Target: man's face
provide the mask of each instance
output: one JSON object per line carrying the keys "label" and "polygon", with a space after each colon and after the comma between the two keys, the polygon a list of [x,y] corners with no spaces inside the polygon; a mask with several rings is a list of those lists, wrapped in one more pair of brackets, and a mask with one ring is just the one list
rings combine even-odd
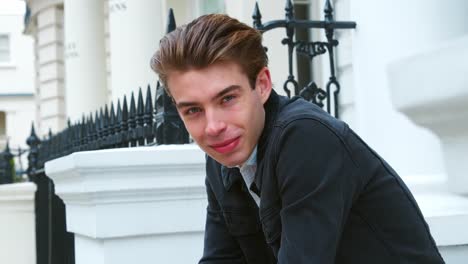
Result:
{"label": "man's face", "polygon": [[192,69],[184,72],[176,71],[169,74],[167,82],[170,92],[175,102],[179,113],[188,131],[197,144],[210,156],[225,166],[233,166],[240,165],[246,161],[255,147],[264,127],[265,113],[263,106],[271,93],[271,84],[270,73],[266,67],[258,74],[254,90],[250,85],[247,76],[236,63],[218,63],[202,69]]}

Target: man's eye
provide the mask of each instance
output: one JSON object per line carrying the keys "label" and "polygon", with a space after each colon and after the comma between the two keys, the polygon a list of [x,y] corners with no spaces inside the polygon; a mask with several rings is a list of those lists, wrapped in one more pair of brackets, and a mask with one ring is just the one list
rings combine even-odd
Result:
{"label": "man's eye", "polygon": [[223,97],[222,102],[225,103],[230,101],[236,98],[234,97],[236,96],[230,95]]}
{"label": "man's eye", "polygon": [[194,107],[187,109],[185,112],[186,115],[191,115],[195,114],[202,111],[201,110],[201,109],[197,107]]}

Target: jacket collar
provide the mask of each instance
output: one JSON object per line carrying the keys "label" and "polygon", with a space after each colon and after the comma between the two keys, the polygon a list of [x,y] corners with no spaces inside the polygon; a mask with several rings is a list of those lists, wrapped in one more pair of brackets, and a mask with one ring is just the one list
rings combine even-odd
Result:
{"label": "jacket collar", "polygon": [[[266,148],[268,145],[270,136],[274,125],[280,111],[283,106],[290,100],[286,97],[278,95],[273,89],[269,98],[264,106],[265,110],[265,124],[261,135],[258,142],[257,149],[257,169],[259,167],[264,157]],[[250,188],[256,188],[258,193],[261,191],[262,181],[262,177],[258,173],[258,169],[255,177],[254,183]]]}

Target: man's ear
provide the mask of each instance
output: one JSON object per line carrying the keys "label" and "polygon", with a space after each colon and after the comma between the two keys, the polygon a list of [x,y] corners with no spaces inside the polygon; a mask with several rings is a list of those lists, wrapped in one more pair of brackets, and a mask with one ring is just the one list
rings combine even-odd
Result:
{"label": "man's ear", "polygon": [[269,70],[267,67],[263,67],[260,71],[257,76],[255,89],[256,89],[261,99],[263,105],[266,101],[267,101],[270,95],[272,88],[272,84]]}

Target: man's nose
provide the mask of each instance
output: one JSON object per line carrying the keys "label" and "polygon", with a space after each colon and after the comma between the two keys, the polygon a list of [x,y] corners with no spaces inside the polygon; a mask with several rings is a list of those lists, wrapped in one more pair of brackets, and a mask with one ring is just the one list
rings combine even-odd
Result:
{"label": "man's nose", "polygon": [[226,124],[219,114],[211,111],[207,111],[206,114],[206,124],[205,131],[206,135],[211,136],[217,136],[221,134],[226,128]]}

